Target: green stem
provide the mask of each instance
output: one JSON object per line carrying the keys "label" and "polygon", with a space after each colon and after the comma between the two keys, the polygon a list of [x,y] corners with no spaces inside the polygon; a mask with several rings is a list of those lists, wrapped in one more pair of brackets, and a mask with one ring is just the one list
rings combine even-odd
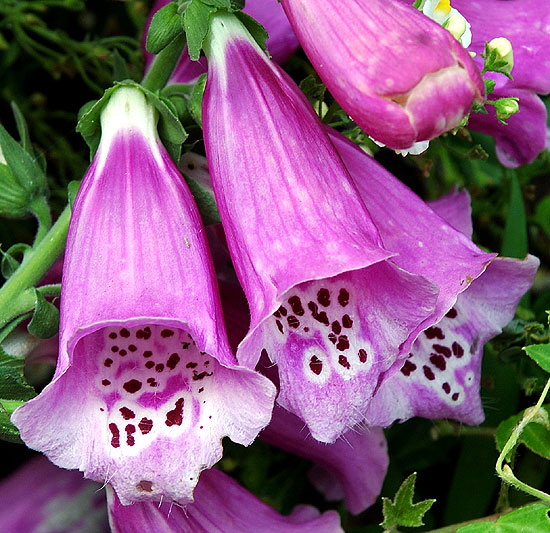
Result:
{"label": "green stem", "polygon": [[30,209],[36,217],[38,222],[38,229],[36,234],[34,243],[37,244],[42,240],[50,228],[51,226],[51,214],[49,206],[46,200],[43,196],[38,196],[31,201],[30,205]]}
{"label": "green stem", "polygon": [[155,91],[164,88],[170,77],[186,45],[186,38],[184,33],[178,36],[155,57],[153,64],[141,83],[143,87],[151,91]]}
{"label": "green stem", "polygon": [[27,311],[29,295],[28,289],[35,286],[51,267],[64,250],[71,213],[70,207],[68,205],[63,211],[56,222],[44,237],[25,257],[22,264],[0,289],[0,329],[20,314]]}
{"label": "green stem", "polygon": [[514,487],[538,498],[547,505],[550,505],[550,495],[546,493],[528,485],[517,478],[508,464],[503,464],[506,458],[516,445],[522,432],[526,425],[530,423],[538,414],[547,395],[550,389],[550,378],[546,384],[542,393],[537,403],[534,407],[527,409],[523,417],[519,423],[514,429],[510,437],[503,448],[499,456],[495,467],[496,471],[500,478]]}

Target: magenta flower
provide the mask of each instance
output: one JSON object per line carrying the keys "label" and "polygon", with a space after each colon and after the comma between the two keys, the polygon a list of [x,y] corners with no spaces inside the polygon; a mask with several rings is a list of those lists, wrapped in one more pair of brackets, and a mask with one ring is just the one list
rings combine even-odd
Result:
{"label": "magenta flower", "polygon": [[374,504],[381,490],[389,462],[385,437],[381,428],[354,428],[346,433],[333,444],[325,444],[317,441],[304,429],[303,424],[298,418],[280,407],[275,407],[270,425],[260,433],[260,439],[291,453],[313,461],[314,465],[309,474],[310,481],[329,501],[344,500],[345,506],[351,513],[358,514]]}
{"label": "magenta flower", "polygon": [[451,260],[445,255],[448,275],[431,276],[441,282],[441,287],[424,276],[411,273],[392,260],[395,252],[382,248],[380,237],[348,174],[317,116],[293,82],[255,46],[233,16],[218,16],[213,19],[208,48],[209,78],[203,103],[203,117],[206,149],[214,188],[236,271],[248,299],[251,315],[251,329],[238,348],[237,359],[252,369],[264,352],[278,365],[280,384],[279,403],[305,421],[315,439],[330,443],[360,422],[382,375],[401,357],[406,357],[416,336],[444,315],[444,302],[452,299],[483,271],[491,257],[463,238],[458,241]]}
{"label": "magenta flower", "polygon": [[[270,54],[279,63],[284,63],[299,46],[297,39],[281,6],[276,0],[247,0],[243,11],[254,18],[264,26],[269,35],[266,45]],[[194,83],[199,77],[207,71],[207,62],[203,57],[198,61],[191,61],[186,48],[170,79],[170,83],[178,83],[187,84]],[[145,41],[150,23],[153,16],[160,8],[168,4],[172,0],[157,0],[151,11],[145,26],[142,45],[144,55],[146,72],[151,66],[154,56],[145,50]]]}
{"label": "magenta flower", "polygon": [[[530,286],[539,263],[535,257],[529,255],[524,261],[508,258],[494,258],[478,279],[462,278],[464,257],[461,251],[472,247],[469,199],[466,193],[454,194],[428,206],[398,180],[357,147],[335,132],[331,136],[380,232],[384,245],[398,253],[392,260],[401,267],[426,277],[438,284],[440,291],[435,321],[421,333],[414,343],[404,364],[400,359],[386,375],[369,406],[365,422],[377,426],[387,426],[397,419],[404,420],[416,416],[431,418],[453,418],[468,424],[476,424],[484,421],[479,390],[483,344],[498,333],[513,316],[518,301]],[[478,252],[487,258],[492,255]]]}
{"label": "magenta flower", "polygon": [[299,506],[288,516],[282,516],[257,498],[224,473],[214,468],[202,473],[195,491],[195,502],[182,507],[166,502],[159,504],[152,502],[143,502],[128,506],[122,506],[115,493],[107,486],[107,495],[111,527],[114,533],[138,533],[144,531],[182,533],[342,533],[339,516],[334,510],[321,514],[314,508],[309,506]]}
{"label": "magenta flower", "polygon": [[269,421],[275,390],[269,380],[252,371],[238,366],[228,345],[214,274],[198,211],[178,171],[157,137],[154,112],[139,89],[124,86],[114,93],[102,114],[102,141],[76,199],[68,239],[63,275],[59,358],[53,381],[34,399],[15,411],[12,419],[28,446],[43,452],[59,467],[82,470],[88,478],[112,484],[123,504],[165,497],[183,504],[189,502],[201,471],[222,458],[221,438],[227,435],[236,442],[248,445]]}
{"label": "magenta flower", "polygon": [[483,100],[484,87],[478,70],[466,51],[449,32],[413,8],[398,0],[353,0],[343,3],[330,0],[282,0],[283,7],[305,52],[328,89],[343,108],[362,129],[376,140],[394,149],[407,149],[416,142],[430,139],[457,126],[469,112],[473,102]]}
{"label": "magenta flower", "polygon": [[497,153],[502,164],[512,168],[532,161],[545,146],[546,134],[546,108],[537,94],[548,94],[550,90],[550,3],[533,0],[486,0],[482,1],[462,0],[453,0],[453,4],[468,20],[472,27],[473,39],[469,49],[478,54],[476,59],[481,66],[483,61],[479,54],[483,52],[485,42],[497,37],[506,37],[512,43],[514,55],[513,81],[501,74],[493,73],[487,74],[496,81],[495,91],[490,95],[490,99],[495,99],[515,96],[519,97],[520,111],[507,120],[508,125],[501,124],[496,118],[493,106],[487,106],[489,114],[472,114],[467,127],[495,136]]}

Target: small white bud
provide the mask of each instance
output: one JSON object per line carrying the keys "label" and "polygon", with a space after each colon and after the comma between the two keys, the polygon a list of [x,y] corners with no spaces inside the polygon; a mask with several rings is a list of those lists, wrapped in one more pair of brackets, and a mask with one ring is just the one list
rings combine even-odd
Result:
{"label": "small white bud", "polygon": [[487,59],[492,59],[493,63],[499,63],[497,72],[500,72],[510,76],[514,63],[514,60],[512,44],[507,38],[499,37],[491,40],[486,47],[486,55]]}

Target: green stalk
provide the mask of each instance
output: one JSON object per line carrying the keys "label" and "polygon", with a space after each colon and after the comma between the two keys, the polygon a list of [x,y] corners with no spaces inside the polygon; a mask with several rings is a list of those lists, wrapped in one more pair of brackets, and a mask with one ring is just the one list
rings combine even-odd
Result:
{"label": "green stalk", "polygon": [[151,91],[156,91],[164,88],[170,77],[186,45],[186,38],[184,33],[178,36],[155,57],[153,64],[141,83],[143,87]]}

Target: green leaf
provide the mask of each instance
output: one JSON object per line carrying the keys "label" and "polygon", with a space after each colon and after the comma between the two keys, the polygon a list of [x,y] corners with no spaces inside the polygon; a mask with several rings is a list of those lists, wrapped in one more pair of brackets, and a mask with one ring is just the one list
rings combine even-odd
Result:
{"label": "green leaf", "polygon": [[43,295],[39,291],[35,289],[36,307],[31,322],[28,324],[27,329],[31,334],[39,338],[46,339],[55,335],[59,329],[59,311],[55,305],[45,299]]}
{"label": "green leaf", "polygon": [[200,58],[200,53],[210,27],[210,16],[217,11],[217,7],[207,5],[200,0],[192,0],[184,14],[184,26],[186,34],[189,54],[190,58],[195,61]]}
{"label": "green leaf", "polygon": [[505,256],[523,259],[527,254],[528,250],[527,227],[525,210],[522,193],[516,172],[510,171],[511,177],[511,184],[509,206],[505,227],[501,253]]}
{"label": "green leaf", "polygon": [[202,127],[202,102],[207,80],[207,76],[208,75],[204,74],[199,77],[192,91],[191,96],[189,102],[189,111],[191,115],[198,125]]}
{"label": "green leaf", "polygon": [[550,344],[542,344],[538,345],[532,345],[524,347],[525,352],[544,370],[548,373],[550,373]]}
{"label": "green leaf", "polygon": [[171,41],[184,32],[182,17],[178,12],[178,4],[175,2],[171,2],[157,11],[153,17],[148,31],[146,45],[147,51],[153,54],[157,54],[167,46]]}
{"label": "green leaf", "polygon": [[523,533],[527,532],[532,533],[548,533],[550,530],[550,519],[548,515],[549,508],[543,504],[534,504],[516,510],[500,517],[496,522],[483,522],[476,524],[472,524],[459,528],[457,533]]}
{"label": "green leaf", "polygon": [[15,102],[11,102],[11,106],[12,110],[16,123],[16,125],[23,149],[29,153],[33,152],[32,151],[32,145],[31,143],[27,125],[24,116]]}
{"label": "green leaf", "polygon": [[245,3],[244,0],[201,0],[206,4],[220,9],[224,9],[228,11],[234,11],[238,10],[243,9]]}
{"label": "green leaf", "polygon": [[70,205],[72,209],[78,192],[82,181],[74,180],[70,182],[69,183],[67,187],[68,200]]}
{"label": "green leaf", "polygon": [[423,517],[436,500],[432,499],[425,500],[414,504],[412,503],[417,473],[412,473],[401,485],[396,494],[393,502],[388,498],[382,498],[383,502],[383,508],[384,520],[380,525],[386,529],[394,528],[398,526],[415,527],[423,525]]}
{"label": "green leaf", "polygon": [[534,221],[540,225],[545,232],[548,237],[550,237],[550,195],[547,195],[539,201],[536,206],[535,209]]}
{"label": "green leaf", "polygon": [[[550,459],[550,425],[548,425],[548,412],[550,405],[545,405],[540,409],[544,409],[542,416],[537,416],[528,424],[524,428],[519,438],[519,443],[523,444],[533,452],[545,458]],[[506,443],[509,439],[514,429],[523,417],[524,411],[516,415],[510,417],[499,424],[495,436],[496,444],[499,451],[503,449]]]}
{"label": "green leaf", "polygon": [[18,243],[13,245],[5,252],[1,250],[0,251],[3,257],[0,264],[0,268],[3,278],[8,279],[18,269],[22,261],[17,260],[15,255],[22,255],[22,257],[32,249],[31,246],[24,243]]}
{"label": "green leaf", "polygon": [[213,196],[210,191],[190,178],[185,176],[185,179],[193,195],[199,209],[204,226],[220,223],[221,221],[217,205]]}

